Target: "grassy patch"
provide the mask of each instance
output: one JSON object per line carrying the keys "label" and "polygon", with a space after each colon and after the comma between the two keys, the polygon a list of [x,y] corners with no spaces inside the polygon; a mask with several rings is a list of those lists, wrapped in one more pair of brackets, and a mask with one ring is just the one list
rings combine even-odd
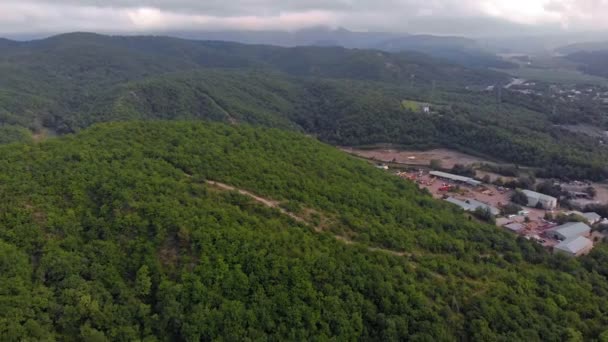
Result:
{"label": "grassy patch", "polygon": [[413,112],[421,112],[425,106],[430,106],[430,104],[423,102],[416,101],[412,100],[402,100],[401,103],[402,108]]}

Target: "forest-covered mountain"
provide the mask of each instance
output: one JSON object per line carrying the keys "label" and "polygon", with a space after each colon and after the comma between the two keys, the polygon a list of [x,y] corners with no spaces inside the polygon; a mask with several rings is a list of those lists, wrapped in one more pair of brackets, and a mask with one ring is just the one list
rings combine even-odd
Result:
{"label": "forest-covered mountain", "polygon": [[354,49],[376,49],[391,52],[402,52],[407,51],[424,53],[433,57],[469,67],[486,68],[507,68],[515,66],[502,59],[492,52],[485,49],[475,40],[456,36],[441,36],[418,34],[406,34],[383,32],[355,32],[343,28],[333,29],[325,27],[315,27],[293,31],[205,31],[183,32],[169,32],[168,35],[199,40],[210,40],[229,41],[250,44],[260,44],[290,47],[299,46],[339,46]]}
{"label": "forest-covered mountain", "polygon": [[376,44],[373,48],[391,52],[415,51],[427,54],[436,58],[448,61],[452,63],[474,68],[499,68],[506,69],[516,67],[516,65],[500,58],[495,54],[483,49],[476,40],[461,37],[421,35],[408,35],[386,40]]}
{"label": "forest-covered mountain", "polygon": [[465,218],[460,211],[430,197],[415,186],[303,135],[280,130],[206,123],[160,121],[102,124],[76,134],[36,144],[13,144],[0,147],[0,293],[0,336],[7,341],[34,340],[291,340],[533,341],[602,340],[608,337],[608,251],[601,245],[581,260],[549,255],[539,245]]}
{"label": "forest-covered mountain", "polygon": [[[559,113],[553,110],[555,104],[546,98],[522,95],[505,90],[498,104],[494,91],[480,91],[491,85],[499,86],[509,80],[506,75],[495,72],[474,70],[438,61],[421,54],[394,54],[373,50],[354,50],[332,47],[307,47],[287,48],[219,42],[204,42],[162,37],[115,37],[78,33],[58,36],[38,41],[14,43],[14,47],[0,49],[0,129],[3,133],[0,142],[27,141],[30,137],[24,127],[38,134],[46,130],[60,134],[78,131],[98,122],[140,119],[200,119],[239,123],[249,123],[306,132],[332,144],[361,145],[392,143],[416,148],[445,146],[510,162],[541,168],[544,176],[597,179],[608,178],[605,162],[608,151],[596,139],[558,129],[554,124],[578,122],[608,127],[608,120],[597,108],[580,103],[560,104]],[[411,100],[430,103],[433,109],[430,116],[414,111],[402,104]]]}
{"label": "forest-covered mountain", "polygon": [[603,77],[608,77],[608,49],[602,49],[604,50],[582,51],[576,52],[566,56],[567,59],[574,62],[579,63],[578,69],[583,72],[591,75]]}
{"label": "forest-covered mountain", "polygon": [[[425,55],[414,53],[391,54],[375,50],[348,49],[339,47],[299,47],[287,48],[265,45],[248,45],[217,41],[196,41],[165,37],[144,36],[136,37],[115,37],[84,33],[71,33],[52,37],[42,40],[18,43],[12,48],[2,49],[0,55],[12,68],[30,70],[55,70],[58,76],[72,76],[75,71],[85,72],[83,76],[95,80],[113,81],[136,78],[160,71],[168,72],[180,70],[189,70],[196,67],[211,68],[239,68],[250,67],[271,69],[293,75],[338,78],[347,78],[398,83],[408,81],[412,73],[422,82],[429,84],[433,81],[446,85],[461,86],[486,85],[506,81],[506,76],[497,72],[469,69],[451,64],[437,62]],[[116,65],[122,66],[122,75],[100,73]]]}
{"label": "forest-covered mountain", "polygon": [[[154,76],[205,69],[216,68],[278,72],[288,75],[302,77],[351,79],[384,82],[399,86],[429,86],[433,83],[447,87],[484,86],[507,81],[507,76],[495,72],[477,71],[438,62],[418,54],[391,54],[378,51],[312,47],[288,48],[220,42],[204,42],[162,37],[113,37],[83,33],[76,33],[52,37],[44,40],[19,43],[15,42],[13,47],[0,49],[0,71],[3,76],[0,80],[0,121],[9,124],[24,118],[33,125],[49,125],[45,121],[70,121],[75,115],[87,116],[87,106],[96,106],[96,99],[116,86]],[[76,129],[80,127],[59,127],[61,123],[49,123],[59,130]],[[82,118],[95,121],[94,117]]]}

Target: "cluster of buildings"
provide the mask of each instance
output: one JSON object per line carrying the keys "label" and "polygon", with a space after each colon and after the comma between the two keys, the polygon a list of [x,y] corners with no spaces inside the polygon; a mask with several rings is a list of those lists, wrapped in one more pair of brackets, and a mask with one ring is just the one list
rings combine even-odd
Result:
{"label": "cluster of buildings", "polygon": [[[553,247],[553,253],[562,254],[574,257],[589,253],[593,247],[593,242],[590,238],[592,230],[590,226],[603,222],[601,216],[595,213],[567,212],[566,215],[576,215],[584,219],[586,223],[580,222],[570,222],[553,228],[554,224],[537,218],[537,222],[530,222],[527,211],[523,211],[514,216],[521,217],[519,221],[510,217],[498,219],[497,224],[512,232],[524,235],[538,241],[549,248]],[[558,198],[530,190],[521,190],[527,199],[527,207],[552,211],[558,208]],[[501,216],[501,209],[471,198],[460,199],[455,197],[443,197],[446,201],[455,205],[467,212],[474,212],[480,209],[490,212],[493,216]],[[471,178],[438,171],[430,171],[430,175],[437,178],[455,183],[476,187],[481,186],[482,182]]]}
{"label": "cluster of buildings", "polygon": [[[430,180],[424,180],[422,173],[406,177],[415,180],[424,187],[431,190],[435,196],[439,197],[469,213],[475,213],[482,210],[496,217],[496,225],[512,232],[538,242],[555,253],[574,257],[587,254],[592,250],[594,244],[591,238],[592,230],[591,226],[599,224],[608,224],[608,220],[603,220],[597,213],[563,212],[559,214],[574,215],[566,220],[575,220],[584,222],[572,222],[561,225],[548,221],[545,216],[547,210],[558,215],[558,198],[530,190],[521,190],[526,199],[526,207],[534,209],[523,209],[512,215],[503,215],[502,211],[511,200],[509,192],[504,191],[499,188],[494,189],[473,178],[440,171],[429,171]],[[449,184],[461,184],[466,188],[451,191],[454,187]],[[435,179],[446,181],[442,186],[433,185]],[[464,195],[472,192],[476,193],[476,196]],[[456,195],[446,195],[451,192]]]}

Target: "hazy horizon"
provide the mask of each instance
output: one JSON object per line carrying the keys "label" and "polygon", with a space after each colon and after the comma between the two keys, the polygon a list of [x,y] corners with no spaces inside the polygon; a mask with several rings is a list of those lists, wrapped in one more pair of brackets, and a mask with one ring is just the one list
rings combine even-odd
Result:
{"label": "hazy horizon", "polygon": [[164,0],[114,0],[101,2],[94,0],[77,1],[73,0],[5,0],[0,5],[0,36],[12,37],[27,36],[39,37],[58,33],[80,31],[119,34],[141,34],[184,31],[290,31],[315,27],[345,28],[352,31],[466,36],[470,37],[491,36],[554,35],[606,31],[608,26],[604,19],[608,14],[608,2],[593,0],[512,0],[508,2],[487,0],[439,0],[435,1],[405,0],[348,1],[344,0],[318,1],[243,0],[228,2],[215,0],[202,2],[191,0],[168,1]]}

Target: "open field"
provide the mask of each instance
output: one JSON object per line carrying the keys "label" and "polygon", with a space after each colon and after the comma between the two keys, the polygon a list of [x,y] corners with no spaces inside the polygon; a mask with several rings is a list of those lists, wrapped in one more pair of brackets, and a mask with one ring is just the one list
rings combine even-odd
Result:
{"label": "open field", "polygon": [[425,106],[430,106],[430,104],[428,103],[411,100],[402,100],[401,104],[403,108],[414,112],[421,112]]}
{"label": "open field", "polygon": [[456,151],[447,149],[437,149],[426,151],[408,151],[393,149],[360,149],[345,147],[341,150],[368,159],[389,163],[394,162],[402,164],[417,166],[429,166],[432,160],[440,160],[442,168],[451,168],[456,164],[461,164],[466,165],[478,163],[487,162],[485,159],[480,158]]}

